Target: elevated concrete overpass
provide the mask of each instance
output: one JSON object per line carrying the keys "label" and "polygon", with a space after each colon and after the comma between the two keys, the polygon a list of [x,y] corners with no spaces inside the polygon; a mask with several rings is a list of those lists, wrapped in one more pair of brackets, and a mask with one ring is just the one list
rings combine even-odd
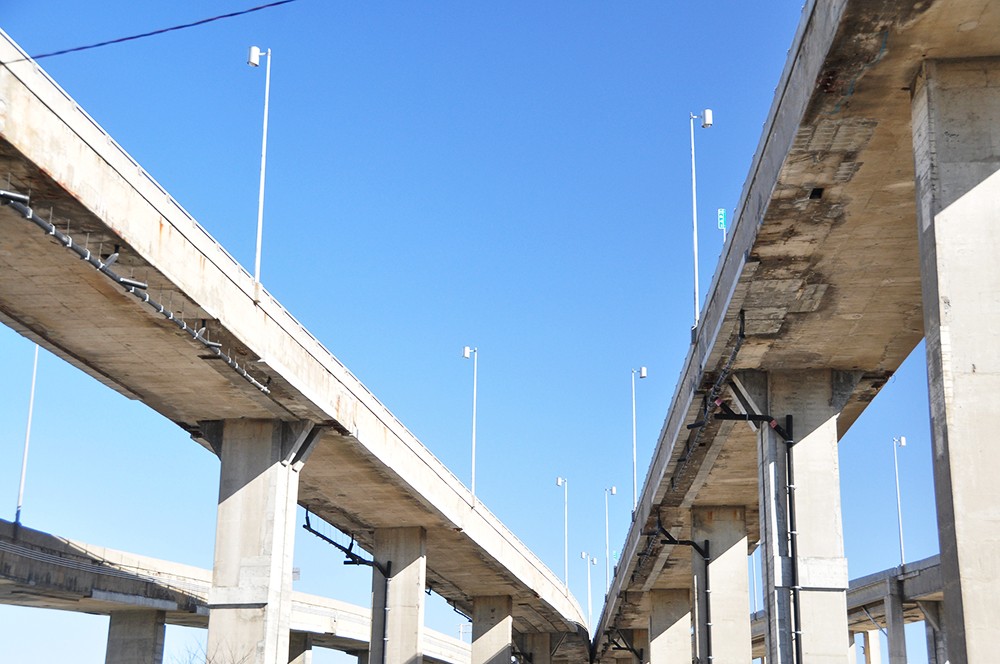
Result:
{"label": "elevated concrete overpass", "polygon": [[583,661],[589,648],[583,611],[560,580],[460,483],[328,350],[281,307],[211,236],[6,35],[0,36],[0,119],[0,229],[0,321],[124,395],[144,402],[219,455],[222,463],[209,647],[252,652],[253,661],[279,661],[287,644],[295,505],[299,504],[356,539],[373,557],[373,662],[409,662],[420,655],[424,588],[429,588],[474,619],[473,661],[508,661],[514,633],[526,639],[539,664],[551,659]]}
{"label": "elevated concrete overpass", "polygon": [[[0,604],[60,610],[111,616],[107,662],[127,661],[144,653],[158,650],[162,659],[164,624],[206,628],[209,621],[209,599],[213,571],[114,550],[33,530],[0,519]],[[302,655],[317,646],[367,656],[371,631],[371,610],[343,602],[300,592],[293,592],[290,624],[293,662],[309,661]],[[436,664],[469,664],[470,645],[429,629],[423,633],[423,659]],[[147,640],[139,650],[136,640]]]}
{"label": "elevated concrete overpass", "polygon": [[[212,571],[62,538],[0,520],[0,604],[50,609],[110,616],[108,662],[126,661],[140,652],[162,651],[164,624],[207,628]],[[937,556],[852,580],[847,595],[848,626],[852,634],[863,634],[865,647],[878,648],[879,631],[885,631],[892,645],[904,639],[903,624],[920,621],[928,623],[929,645],[935,645],[942,596],[939,560]],[[317,646],[359,655],[362,661],[368,656],[371,621],[371,610],[328,598],[296,592],[292,594],[291,638],[292,662],[309,661],[304,655]],[[467,664],[470,660],[470,646],[459,640],[427,629],[423,636],[423,657],[434,664]],[[750,616],[754,658],[765,656],[766,612],[759,611]],[[150,642],[137,649],[137,632]]]}
{"label": "elevated concrete overpass", "polygon": [[927,342],[944,610],[951,661],[992,662],[999,610],[1000,572],[995,556],[980,555],[1000,544],[1000,520],[993,486],[1000,464],[990,429],[999,409],[1000,361],[995,335],[1000,326],[1000,232],[1000,2],[993,0],[811,0],[806,5],[737,209],[736,217],[675,392],[595,637],[595,658],[604,661],[641,652],[653,662],[749,661],[745,554],[762,544],[769,662],[845,661],[847,570],[842,541],[837,442],[923,337]]}

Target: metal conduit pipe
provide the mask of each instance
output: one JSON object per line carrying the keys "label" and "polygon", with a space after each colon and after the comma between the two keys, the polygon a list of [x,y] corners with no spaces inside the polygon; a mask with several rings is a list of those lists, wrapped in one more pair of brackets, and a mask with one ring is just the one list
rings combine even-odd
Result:
{"label": "metal conduit pipe", "polygon": [[789,539],[789,551],[791,559],[791,581],[793,601],[793,628],[796,664],[803,664],[802,634],[801,627],[801,588],[799,582],[799,569],[797,550],[797,535],[795,500],[795,487],[793,458],[793,448],[795,444],[793,437],[793,424],[792,415],[786,415],[786,425],[784,431],[772,423],[772,428],[780,432],[785,442],[786,464],[787,504]]}
{"label": "metal conduit pipe", "polygon": [[239,375],[264,394],[270,394],[269,388],[261,383],[229,356],[221,351],[221,344],[210,341],[203,336],[205,329],[196,330],[161,304],[152,299],[146,291],[148,285],[140,281],[120,276],[110,268],[118,258],[118,253],[112,254],[106,262],[98,256],[94,256],[90,250],[75,243],[71,236],[61,232],[52,223],[37,216],[28,204],[29,200],[27,195],[0,190],[0,203],[8,205],[15,209],[22,215],[79,257],[120,285],[130,294],[150,306],[167,319],[172,322],[233,369]]}

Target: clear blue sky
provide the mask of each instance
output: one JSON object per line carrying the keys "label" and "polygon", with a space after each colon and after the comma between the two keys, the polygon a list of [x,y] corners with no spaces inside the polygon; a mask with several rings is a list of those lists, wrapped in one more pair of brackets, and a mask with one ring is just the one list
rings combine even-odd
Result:
{"label": "clear blue sky", "polygon": [[[623,544],[631,509],[630,369],[646,364],[650,377],[637,385],[639,472],[642,481],[688,346],[692,309],[689,112],[712,107],[716,125],[697,132],[702,294],[707,290],[721,247],[715,209],[735,207],[800,15],[800,2],[347,3],[301,0],[293,4],[162,36],[44,60],[39,64],[246,267],[253,263],[264,74],[244,64],[251,43],[274,50],[262,278],[266,287],[338,357],[462,480],[469,483],[472,366],[459,355],[466,343],[480,348],[477,494],[560,577],[563,571],[562,494],[556,475],[570,479],[570,578],[572,590],[586,611],[584,549],[600,558],[593,575],[595,617],[603,604],[604,486],[618,485],[611,506],[611,548]],[[211,567],[219,463],[173,424],[42,352],[23,521],[30,527],[111,547]],[[852,578],[898,563],[891,437],[904,433],[910,444],[899,454],[908,560],[937,552],[922,345],[841,444],[845,536]],[[131,2],[76,3],[38,0],[5,6],[1,27],[32,55],[112,39],[250,7],[250,2],[145,3],[140,14]],[[107,619],[0,607],[0,637],[7,660],[103,662]],[[0,416],[0,515],[14,517],[30,381],[32,345],[4,327],[0,339],[5,384]],[[296,540],[297,588],[367,605],[370,587],[367,569],[343,566],[339,554],[303,531]],[[200,632],[169,627],[165,662],[181,662]],[[430,626],[457,636],[461,618],[436,602],[427,613]],[[918,633],[910,662],[925,662]]]}

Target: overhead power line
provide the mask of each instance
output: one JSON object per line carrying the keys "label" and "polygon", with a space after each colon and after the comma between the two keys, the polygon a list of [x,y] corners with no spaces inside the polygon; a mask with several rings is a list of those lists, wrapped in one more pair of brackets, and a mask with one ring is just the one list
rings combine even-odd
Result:
{"label": "overhead power line", "polygon": [[[112,45],[159,35],[166,33],[203,25],[223,19],[231,18],[291,3],[297,0],[277,0],[277,1],[235,12],[219,15],[189,23],[156,30],[136,35],[114,39],[88,45],[75,47],[52,52],[31,56],[31,59],[35,60]],[[27,58],[21,58],[3,64],[8,64],[25,60]]]}

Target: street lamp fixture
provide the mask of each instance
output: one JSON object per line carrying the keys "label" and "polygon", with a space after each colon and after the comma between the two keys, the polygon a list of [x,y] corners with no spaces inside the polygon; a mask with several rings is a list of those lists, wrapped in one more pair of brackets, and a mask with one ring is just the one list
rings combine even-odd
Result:
{"label": "street lamp fixture", "polygon": [[635,377],[638,372],[640,380],[647,378],[647,369],[644,365],[637,369],[631,369],[632,423],[632,468],[633,490],[633,515],[637,507],[637,459],[636,436],[636,411],[635,388]]}
{"label": "street lamp fixture", "polygon": [[473,505],[475,505],[476,499],[476,484],[475,480],[476,476],[476,435],[477,401],[478,347],[463,346],[463,358],[473,360],[473,394],[472,417],[472,440],[471,463],[471,491],[473,498]]}
{"label": "street lamp fixture", "polygon": [[568,578],[568,491],[568,479],[561,477],[557,477],[556,485],[564,488],[564,578],[565,590],[568,596],[569,591]]}
{"label": "street lamp fixture", "polygon": [[610,559],[609,536],[609,518],[608,499],[609,495],[616,495],[616,486],[612,486],[604,489],[605,509],[605,523],[606,545],[605,549],[606,563],[606,596],[610,589]]}
{"label": "street lamp fixture", "polygon": [[903,531],[900,489],[897,448],[906,446],[906,436],[893,437],[893,447],[897,508],[898,530],[901,566],[905,564],[905,557]]}
{"label": "street lamp fixture", "polygon": [[587,588],[588,610],[588,631],[593,631],[592,610],[591,575],[591,567],[596,565],[597,561],[596,557],[592,557],[586,552],[581,552],[580,557],[586,561],[587,575]]}
{"label": "street lamp fixture", "polygon": [[262,237],[267,145],[271,59],[271,50],[262,51],[258,46],[250,46],[247,64],[252,67],[259,67],[261,57],[267,57],[265,80],[264,110],[263,123],[263,136],[262,141],[257,224],[254,277],[254,302],[260,302],[260,272]]}
{"label": "street lamp fixture", "polygon": [[702,119],[701,128],[710,128],[713,124],[713,113],[711,109],[706,109],[699,115],[690,112],[691,161],[692,185],[692,213],[693,247],[694,283],[694,329],[699,325],[700,317],[700,304],[698,266],[698,238],[697,215],[696,173],[694,120]]}

